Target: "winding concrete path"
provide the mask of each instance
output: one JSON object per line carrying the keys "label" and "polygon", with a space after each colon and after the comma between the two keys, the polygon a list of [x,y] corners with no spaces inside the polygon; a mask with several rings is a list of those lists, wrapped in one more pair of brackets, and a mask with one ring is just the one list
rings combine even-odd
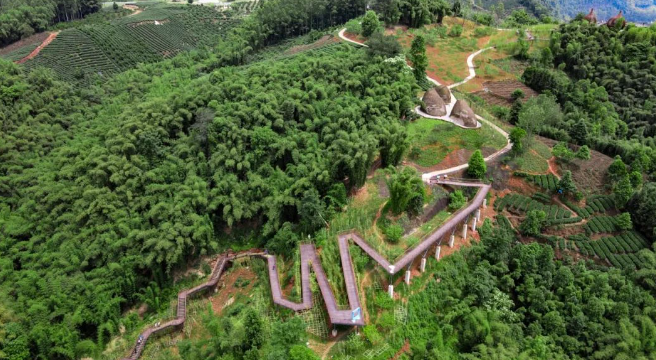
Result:
{"label": "winding concrete path", "polygon": [[476,76],[476,72],[474,62],[474,58],[478,55],[485,51],[492,49],[493,49],[493,47],[489,47],[487,48],[481,49],[469,55],[467,59],[467,63],[469,72],[469,74],[464,80],[454,84],[448,86],[449,89],[451,89],[464,84],[471,80]]}
{"label": "winding concrete path", "polygon": [[[418,257],[425,259],[428,250],[435,245],[440,246],[442,239],[446,236],[453,234],[460,224],[467,224],[472,215],[477,212],[482,205],[492,185],[464,179],[436,179],[437,175],[447,174],[467,168],[469,164],[463,164],[452,168],[423,174],[422,179],[426,182],[452,186],[473,187],[478,188],[477,194],[469,204],[452,215],[444,224],[429,235],[418,245],[405,253],[399,260],[392,264],[356,233],[352,231],[337,236],[349,309],[343,310],[338,307],[336,299],[313,244],[300,244],[301,256],[301,269],[302,303],[296,303],[284,298],[282,293],[278,271],[276,257],[256,249],[234,254],[230,252],[220,255],[208,281],[193,288],[181,291],[178,295],[177,309],[175,318],[160,325],[148,328],[140,334],[129,356],[122,360],[135,360],[140,357],[149,339],[153,336],[169,330],[182,328],[186,320],[187,299],[196,294],[216,287],[228,263],[242,257],[261,257],[267,260],[272,299],[275,304],[297,311],[307,310],[313,306],[310,279],[310,269],[315,273],[318,286],[322,295],[331,324],[350,325],[365,325],[362,315],[359,319],[353,319],[352,315],[355,310],[361,308],[353,263],[349,251],[349,239],[391,275],[409,268]],[[450,88],[463,84],[475,77],[473,62],[474,57],[487,49],[483,49],[469,56],[468,63],[470,74],[463,82],[450,86]],[[484,159],[487,162],[510,150],[510,143],[505,147]],[[508,139],[508,134],[499,127],[477,115],[478,119],[492,127]],[[345,38],[343,28],[338,34],[343,40],[362,46],[367,45]],[[455,102],[455,97],[451,95],[452,101],[449,105],[449,113]],[[439,85],[435,79],[427,78],[433,83]]]}
{"label": "winding concrete path", "polygon": [[[495,159],[509,151],[512,147],[509,138],[509,134],[497,125],[477,114],[476,116],[479,121],[488,125],[501,134],[506,140],[506,146],[494,153],[484,159],[486,163]],[[476,70],[474,62],[475,57],[483,52],[495,48],[489,47],[477,51],[469,55],[467,59],[467,64],[469,71],[469,75],[463,81],[447,86],[450,90],[458,86],[462,85],[476,77]],[[435,176],[449,174],[463,170],[468,168],[468,164],[466,163],[460,165],[445,169],[422,174],[422,178],[426,183]],[[436,117],[423,113],[418,106],[415,111],[420,115],[427,118],[436,119],[448,122],[458,126],[462,127],[447,115],[443,117]],[[338,36],[343,40],[353,44],[366,47],[368,45],[347,38],[345,35],[346,27],[338,32]],[[450,114],[457,100],[452,92],[450,104],[446,104],[447,114]],[[427,79],[432,83],[438,86],[442,84],[437,80],[427,76]]]}

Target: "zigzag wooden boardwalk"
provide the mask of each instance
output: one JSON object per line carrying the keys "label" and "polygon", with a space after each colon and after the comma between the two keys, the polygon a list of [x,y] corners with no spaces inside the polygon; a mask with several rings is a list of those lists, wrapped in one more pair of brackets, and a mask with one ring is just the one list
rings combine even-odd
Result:
{"label": "zigzag wooden boardwalk", "polygon": [[419,257],[424,257],[428,249],[463,222],[481,206],[491,186],[487,184],[459,179],[440,180],[431,178],[431,183],[455,186],[475,187],[480,189],[474,199],[464,208],[457,212],[442,226],[429,235],[417,246],[409,251],[396,262],[392,264],[376,251],[355,232],[350,232],[337,236],[343,273],[349,306],[348,310],[340,310],[333,292],[313,244],[300,244],[301,268],[302,302],[296,303],[283,298],[279,278],[276,257],[255,249],[236,254],[230,253],[220,255],[208,281],[191,289],[184,290],[179,293],[176,318],[158,326],[149,328],[141,334],[129,357],[122,360],[135,360],[140,357],[149,338],[168,329],[183,327],[186,319],[187,298],[202,291],[216,287],[228,263],[242,257],[261,257],[267,259],[272,297],[275,304],[297,311],[307,310],[313,306],[310,282],[310,268],[315,273],[317,282],[325,304],[331,324],[348,325],[365,325],[362,317],[356,320],[352,320],[352,312],[360,307],[360,303],[353,265],[349,250],[349,240],[351,240],[380,265],[391,274],[395,274]]}

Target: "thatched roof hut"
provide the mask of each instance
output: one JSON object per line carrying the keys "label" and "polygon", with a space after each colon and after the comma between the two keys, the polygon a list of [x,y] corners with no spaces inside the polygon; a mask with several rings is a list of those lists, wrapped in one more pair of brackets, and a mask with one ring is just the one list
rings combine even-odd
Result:
{"label": "thatched roof hut", "polygon": [[[623,14],[621,9],[618,14],[607,21],[607,26],[610,27],[614,27],[620,19],[624,20]],[[623,26],[625,26],[627,24],[624,22]]]}
{"label": "thatched roof hut", "polygon": [[462,121],[464,126],[473,128],[477,127],[478,123],[475,114],[466,101],[462,100],[457,100],[455,104],[451,113],[451,117]]}
{"label": "thatched roof hut", "polygon": [[589,13],[589,14],[584,17],[584,20],[586,20],[590,23],[592,24],[596,24],[597,22],[597,18],[595,14],[594,13],[594,8],[592,8]]}
{"label": "thatched roof hut", "polygon": [[425,93],[422,100],[424,104],[422,107],[423,111],[432,116],[445,116],[447,113],[446,106],[443,100],[440,96],[435,88],[432,88]]}
{"label": "thatched roof hut", "polygon": [[437,92],[445,103],[447,103],[447,104],[451,102],[451,93],[447,86],[441,85],[435,87],[435,88]]}

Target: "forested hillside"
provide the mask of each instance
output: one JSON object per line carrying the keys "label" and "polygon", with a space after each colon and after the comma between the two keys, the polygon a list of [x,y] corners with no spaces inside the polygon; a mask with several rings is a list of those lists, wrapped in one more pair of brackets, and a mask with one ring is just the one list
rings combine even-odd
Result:
{"label": "forested hillside", "polygon": [[621,155],[626,163],[631,165],[633,170],[651,173],[655,168],[656,153],[654,152],[656,125],[653,108],[656,103],[656,63],[654,59],[656,39],[656,27],[642,28],[631,26],[625,30],[591,25],[586,22],[578,20],[562,26],[552,36],[550,48],[543,51],[541,60],[534,63],[523,75],[524,81],[536,90],[547,90],[557,98],[565,115],[560,119],[551,119],[547,127],[541,128],[544,134],[559,140],[593,145],[601,151],[612,156]]}
{"label": "forested hillside", "polygon": [[[308,6],[310,2],[270,1],[266,7],[228,35],[229,39],[217,45],[217,53],[181,54],[173,59],[126,72],[108,82],[78,90],[58,80],[48,70],[36,69],[28,73],[12,63],[0,60],[0,115],[2,120],[0,175],[0,267],[2,322],[1,353],[15,360],[40,356],[50,359],[71,359],[96,353],[118,329],[121,311],[139,299],[138,292],[154,278],[158,287],[169,285],[171,270],[190,258],[226,247],[224,228],[261,224],[263,239],[273,239],[280,228],[311,232],[335,206],[324,196],[331,192],[344,193],[343,179],[348,187],[360,185],[375,156],[382,153],[385,163],[396,164],[405,148],[405,132],[397,121],[411,106],[414,81],[399,63],[384,63],[346,46],[308,58],[300,56],[283,61],[240,68],[220,68],[226,64],[239,64],[256,48],[354,16],[362,8],[348,7],[338,13],[304,12],[290,20],[280,16],[271,17],[273,8],[283,12]],[[287,244],[270,243],[270,247],[288,250]]]}
{"label": "forested hillside", "polygon": [[517,242],[513,230],[503,225],[492,228],[489,223],[480,229],[481,242],[442,263],[435,275],[440,281],[428,282],[426,288],[410,296],[409,304],[412,314],[406,327],[395,332],[409,337],[413,356],[426,359],[573,359],[651,359],[656,351],[654,313],[656,289],[650,280],[656,267],[656,258],[650,250],[644,250],[639,254],[651,268],[629,274],[618,271],[590,268],[583,262],[557,261],[553,249],[536,243],[524,244]]}
{"label": "forested hillside", "polygon": [[[401,63],[382,63],[345,45],[331,53],[251,66],[247,70],[224,68],[191,82],[187,79],[194,74],[191,56],[120,75],[106,87],[93,89],[80,98],[65,84],[56,82],[48,72],[34,72],[26,76],[13,64],[2,62],[2,112],[3,116],[1,185],[2,273],[4,305],[8,303],[16,325],[10,327],[11,351],[42,354],[48,358],[76,358],[92,345],[79,345],[83,339],[100,345],[116,331],[121,309],[133,302],[145,279],[167,273],[190,256],[216,251],[224,228],[248,222],[262,225],[263,235],[271,237],[287,223],[307,233],[322,225],[321,217],[334,205],[320,200],[348,178],[347,187],[361,185],[377,153],[382,155],[384,164],[396,164],[405,149],[405,131],[397,121],[411,106],[414,80]],[[270,247],[285,250],[286,244],[270,243]]]}
{"label": "forested hillside", "polygon": [[34,34],[45,30],[48,25],[59,22],[70,21],[76,19],[80,19],[89,14],[99,10],[101,6],[99,0],[64,1],[66,0],[2,0],[0,3],[0,47]]}
{"label": "forested hillside", "polygon": [[[346,297],[337,232],[355,227],[386,250],[385,255],[403,254],[439,228],[477,194],[428,183],[413,168],[394,169],[399,163],[426,160],[427,174],[471,164],[462,183],[495,188],[474,218],[463,220],[462,253],[440,241],[415,277],[412,284],[379,270],[361,250],[352,247],[353,271],[362,295],[367,327],[335,346],[334,359],[352,359],[351,353],[373,358],[378,346],[394,344],[397,359],[653,359],[656,352],[655,297],[656,259],[648,241],[633,230],[633,223],[650,241],[655,233],[656,185],[644,182],[656,173],[656,28],[600,28],[578,20],[558,27],[549,40],[528,38],[524,28],[539,21],[514,7],[519,5],[548,23],[552,1],[518,0],[509,8],[494,6],[499,18],[469,11],[475,5],[442,0],[376,1],[374,8],[388,10],[385,14],[366,13],[366,0],[266,0],[252,15],[235,18],[195,5],[169,5],[108,24],[93,24],[66,30],[36,58],[22,66],[0,59],[0,360],[103,358],[128,351],[128,342],[171,317],[168,309],[178,292],[213,271],[206,259],[222,251],[260,248],[280,259],[280,282],[289,301],[300,301],[298,242],[314,242],[340,306]],[[255,305],[271,308],[267,267],[258,260],[249,267],[234,263],[232,287],[243,296],[224,297],[206,308],[206,333],[166,340],[171,350],[158,359],[317,360],[306,344],[308,330],[300,315],[277,307],[263,315]],[[73,2],[0,0],[0,43],[11,42],[56,22],[82,17],[97,7],[95,0]],[[483,44],[491,54],[475,66],[490,75],[503,65],[516,84],[523,69],[522,81],[541,93],[523,101],[521,91],[512,91],[512,108],[490,107],[465,91],[465,81],[439,67],[448,56],[450,69],[467,75],[467,58]],[[453,122],[418,117],[420,85],[427,86],[426,71],[440,73],[455,89],[440,88],[466,106],[478,128],[455,128]],[[584,144],[619,158],[606,160],[608,185],[587,198],[576,188],[570,169],[575,159],[589,161],[591,150]],[[367,52],[331,37],[348,21],[369,37]],[[528,173],[508,171],[525,152],[541,158],[545,170]],[[547,231],[567,232],[567,244],[596,246],[583,255],[561,250]],[[395,30],[399,39],[407,31],[412,72],[396,37],[383,35],[383,23],[409,25]],[[315,39],[288,52],[280,49],[298,35]],[[314,326],[328,329],[320,303],[314,309]],[[635,247],[601,249],[599,244],[623,244],[625,233]],[[553,23],[529,28],[537,38],[553,29]],[[550,147],[538,142],[538,134],[563,142]],[[495,22],[517,27],[517,32],[494,29]],[[510,182],[527,192],[511,195]],[[400,286],[389,297],[386,281]],[[501,213],[516,208],[512,221]],[[483,153],[500,156],[486,163]],[[382,169],[368,177],[379,160]],[[478,123],[473,112],[489,118]],[[212,25],[226,26],[198,34]],[[440,261],[438,248],[450,256]],[[202,272],[189,265],[197,260]]]}

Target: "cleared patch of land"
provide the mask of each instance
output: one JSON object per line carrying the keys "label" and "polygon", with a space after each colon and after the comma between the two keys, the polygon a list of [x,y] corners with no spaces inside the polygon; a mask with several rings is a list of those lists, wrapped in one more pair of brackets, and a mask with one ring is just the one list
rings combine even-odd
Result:
{"label": "cleared patch of land", "polygon": [[484,124],[480,129],[463,129],[442,121],[424,118],[408,123],[407,128],[411,146],[408,156],[406,160],[422,169],[439,170],[434,166],[442,166],[446,168],[464,163],[453,164],[449,162],[444,162],[448,155],[463,150],[470,153],[478,149],[483,149],[490,154],[506,145],[506,140],[499,132]]}

